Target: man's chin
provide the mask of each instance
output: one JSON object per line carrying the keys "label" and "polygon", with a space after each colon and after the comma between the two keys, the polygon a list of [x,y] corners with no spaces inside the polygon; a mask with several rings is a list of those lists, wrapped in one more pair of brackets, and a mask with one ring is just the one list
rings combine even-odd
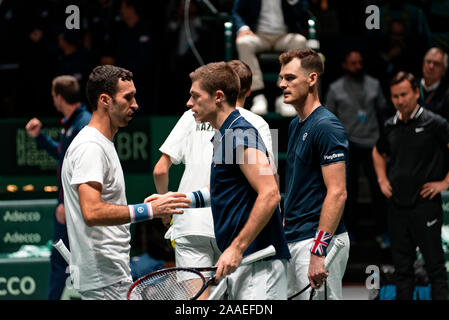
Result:
{"label": "man's chin", "polygon": [[284,97],[283,102],[285,104],[292,104],[293,100],[289,97]]}
{"label": "man's chin", "polygon": [[202,117],[201,117],[196,114],[194,114],[194,118],[196,122],[203,122],[203,121]]}
{"label": "man's chin", "polygon": [[133,122],[131,121],[135,118],[132,118],[128,119],[120,123],[119,127],[124,127],[128,126],[130,122]]}

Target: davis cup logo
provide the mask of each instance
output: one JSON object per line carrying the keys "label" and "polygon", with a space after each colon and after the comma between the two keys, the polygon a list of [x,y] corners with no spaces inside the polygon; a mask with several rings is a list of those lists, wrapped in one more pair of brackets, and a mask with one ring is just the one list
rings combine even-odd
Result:
{"label": "davis cup logo", "polygon": [[142,207],[138,207],[137,209],[138,213],[143,213],[144,212],[144,208]]}

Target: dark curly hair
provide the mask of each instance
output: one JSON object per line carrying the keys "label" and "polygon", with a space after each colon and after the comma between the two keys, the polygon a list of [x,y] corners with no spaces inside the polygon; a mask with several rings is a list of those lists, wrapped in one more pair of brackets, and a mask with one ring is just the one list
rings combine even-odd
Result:
{"label": "dark curly hair", "polygon": [[97,109],[97,104],[99,96],[104,93],[110,96],[113,100],[117,92],[117,87],[118,79],[121,79],[123,81],[132,81],[133,73],[123,68],[111,65],[101,65],[94,68],[89,77],[86,87],[86,93],[88,102],[90,106],[93,111]]}

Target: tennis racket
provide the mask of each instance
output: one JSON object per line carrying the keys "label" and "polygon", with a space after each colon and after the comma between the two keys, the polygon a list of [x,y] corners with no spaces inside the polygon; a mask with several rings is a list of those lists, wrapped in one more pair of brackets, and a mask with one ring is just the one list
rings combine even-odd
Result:
{"label": "tennis racket", "polygon": [[[210,285],[215,282],[215,277],[211,277],[208,281],[201,272],[208,271],[216,271],[217,267],[195,268],[181,268],[177,267],[159,270],[142,277],[135,281],[128,291],[128,300],[196,300],[206,289]],[[249,264],[275,254],[275,247],[271,246],[251,254],[242,259],[241,265]]]}
{"label": "tennis racket", "polygon": [[65,245],[62,240],[63,239],[59,239],[59,240],[53,243],[52,245],[61,255],[67,263],[68,264],[70,264],[70,256],[71,256],[70,252]]}
{"label": "tennis racket", "polygon": [[[324,262],[324,266],[327,271],[337,255],[344,246],[345,246],[344,242],[340,239],[336,239],[334,244],[329,252],[326,257]],[[307,286],[295,294],[287,298],[289,299],[287,300],[291,300],[304,292],[312,286],[309,283]],[[313,288],[310,296],[312,299],[313,293]]]}

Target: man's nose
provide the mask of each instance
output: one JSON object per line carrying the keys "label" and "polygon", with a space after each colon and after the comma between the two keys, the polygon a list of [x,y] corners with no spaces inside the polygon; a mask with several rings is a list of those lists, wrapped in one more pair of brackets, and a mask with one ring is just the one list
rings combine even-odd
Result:
{"label": "man's nose", "polygon": [[286,83],[284,79],[279,79],[279,85],[278,85],[281,89],[285,89],[286,87]]}

